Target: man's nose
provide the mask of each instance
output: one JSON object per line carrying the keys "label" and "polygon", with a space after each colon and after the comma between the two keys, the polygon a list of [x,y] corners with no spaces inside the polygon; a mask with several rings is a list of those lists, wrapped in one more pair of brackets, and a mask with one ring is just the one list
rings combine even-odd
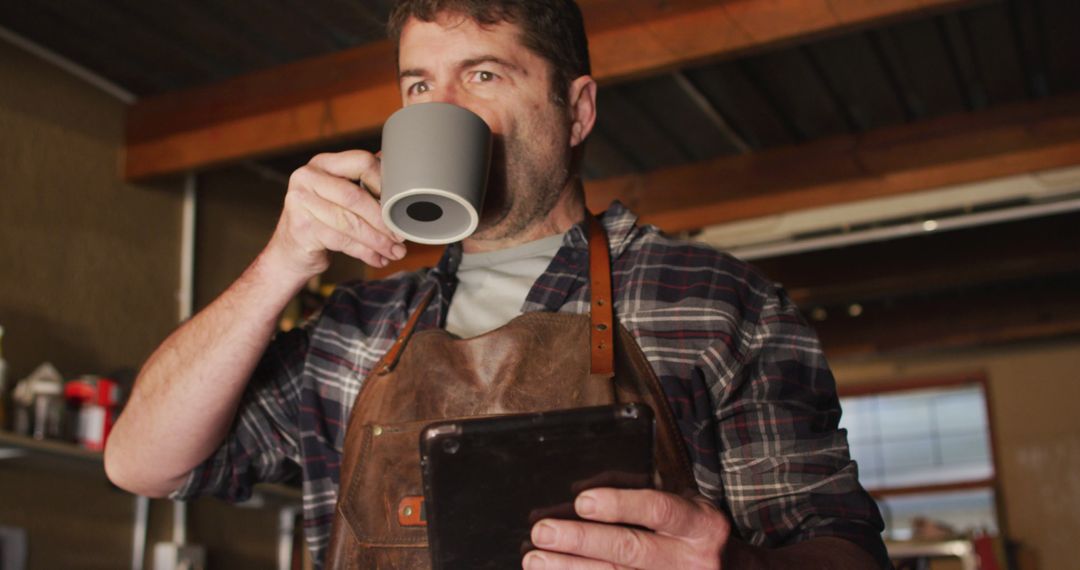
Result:
{"label": "man's nose", "polygon": [[448,103],[460,106],[463,106],[457,86],[450,84],[452,85],[447,85],[433,91],[431,101],[438,102]]}

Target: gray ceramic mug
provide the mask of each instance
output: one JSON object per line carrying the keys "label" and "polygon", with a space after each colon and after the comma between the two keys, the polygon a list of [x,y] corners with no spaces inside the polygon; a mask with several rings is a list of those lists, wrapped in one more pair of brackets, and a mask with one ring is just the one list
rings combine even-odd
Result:
{"label": "gray ceramic mug", "polygon": [[394,113],[384,124],[382,136],[381,173],[381,199],[383,219],[389,228],[411,241],[426,244],[444,244],[459,241],[471,235],[477,227],[487,184],[492,143],[490,129],[482,118],[468,110],[448,103],[432,102],[410,105]]}

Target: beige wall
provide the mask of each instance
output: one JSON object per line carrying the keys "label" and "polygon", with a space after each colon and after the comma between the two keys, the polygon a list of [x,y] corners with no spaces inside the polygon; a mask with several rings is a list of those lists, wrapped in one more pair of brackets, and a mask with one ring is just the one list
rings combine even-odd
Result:
{"label": "beige wall", "polygon": [[[284,178],[288,173],[281,173],[282,179],[268,179],[242,167],[230,167],[213,171],[199,177],[198,182],[197,234],[196,257],[198,261],[195,288],[197,308],[204,307],[229,286],[254,259],[267,243],[276,225],[284,199],[287,183]],[[343,255],[333,255],[329,269],[322,277],[323,282],[333,283],[362,278],[364,273],[363,263]]]}
{"label": "beige wall", "polygon": [[1034,549],[1042,569],[1076,568],[1076,541],[1080,534],[1080,339],[1021,345],[866,360],[833,362],[834,371],[841,386],[886,379],[923,377],[954,372],[984,371],[989,377],[992,419],[996,440],[996,455],[1004,500],[1006,528],[1013,538]]}
{"label": "beige wall", "polygon": [[20,378],[45,359],[54,363],[67,376],[137,365],[176,322],[175,294],[178,271],[179,194],[122,183],[116,175],[123,132],[123,103],[7,44],[0,41],[0,164],[0,323],[5,327],[4,352],[12,376]]}
{"label": "beige wall", "polygon": [[284,198],[284,187],[281,183],[265,180],[240,167],[215,170],[198,178],[197,236],[196,249],[197,268],[195,288],[197,308],[204,307],[230,285],[261,251],[272,233]]}
{"label": "beige wall", "polygon": [[[176,324],[180,218],[179,179],[152,186],[124,184],[117,176],[123,137],[124,104],[54,67],[0,40],[0,323],[5,329],[3,351],[13,380],[24,376],[42,361],[52,361],[66,377],[137,367]],[[0,524],[28,529],[31,568],[130,568],[134,497],[109,486],[99,463],[37,457],[0,460]],[[213,568],[273,568],[275,563],[277,511],[267,509],[239,510],[208,499],[191,507],[189,537],[203,539]],[[154,500],[151,509],[148,549],[171,534],[171,503]],[[220,270],[210,266],[208,276]]]}

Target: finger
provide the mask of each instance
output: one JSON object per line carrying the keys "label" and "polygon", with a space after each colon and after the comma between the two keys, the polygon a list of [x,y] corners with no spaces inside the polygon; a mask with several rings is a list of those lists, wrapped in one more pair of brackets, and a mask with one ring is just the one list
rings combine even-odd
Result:
{"label": "finger", "polygon": [[530,552],[523,558],[523,570],[632,570],[628,567],[607,562],[587,559],[559,553],[535,550]]}
{"label": "finger", "polygon": [[369,152],[361,150],[351,150],[335,153],[321,153],[310,159],[309,164],[332,175],[349,180],[360,181],[377,197],[381,192],[381,159]]}
{"label": "finger", "polygon": [[323,198],[355,213],[380,232],[385,234],[400,243],[404,240],[387,227],[383,221],[381,207],[377,200],[370,194],[351,181],[334,174],[326,172],[313,165],[309,165],[298,169],[293,175],[294,184],[304,187],[314,192]]}
{"label": "finger", "polygon": [[649,489],[621,489],[599,488],[582,492],[575,501],[575,509],[579,516],[591,520],[639,525],[653,530],[664,535],[693,539],[713,535],[721,521],[726,525],[726,519],[709,506],[668,493]]}
{"label": "finger", "polygon": [[618,525],[563,520],[547,519],[539,522],[532,529],[531,537],[534,544],[542,549],[637,568],[676,568],[676,561],[670,556],[679,551],[676,539]]}
{"label": "finger", "polygon": [[350,236],[334,230],[316,222],[316,228],[315,232],[319,240],[325,247],[333,252],[339,252],[353,258],[358,259],[374,267],[387,267],[391,261],[366,245],[355,240]]}
{"label": "finger", "polygon": [[315,235],[328,250],[338,251],[376,267],[385,267],[391,261],[368,246],[343,233],[316,222]]}
{"label": "finger", "polygon": [[350,253],[344,248],[366,247],[384,257],[392,259],[401,259],[406,253],[405,245],[400,244],[383,232],[379,231],[364,219],[352,212],[324,199],[319,195],[304,188],[296,188],[294,191],[302,208],[316,221],[323,226],[342,236],[335,236],[323,233],[318,237],[330,239],[322,242],[327,248]]}

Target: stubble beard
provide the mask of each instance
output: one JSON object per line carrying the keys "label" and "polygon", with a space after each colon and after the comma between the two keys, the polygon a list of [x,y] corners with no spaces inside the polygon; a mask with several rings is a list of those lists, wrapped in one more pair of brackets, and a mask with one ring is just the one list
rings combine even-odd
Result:
{"label": "stubble beard", "polygon": [[540,155],[534,145],[529,145],[522,136],[497,137],[493,150],[492,162],[493,166],[483,213],[477,230],[473,235],[473,239],[494,241],[512,238],[544,220],[556,205],[570,178],[568,157],[559,157],[556,149],[543,149],[549,152]]}

